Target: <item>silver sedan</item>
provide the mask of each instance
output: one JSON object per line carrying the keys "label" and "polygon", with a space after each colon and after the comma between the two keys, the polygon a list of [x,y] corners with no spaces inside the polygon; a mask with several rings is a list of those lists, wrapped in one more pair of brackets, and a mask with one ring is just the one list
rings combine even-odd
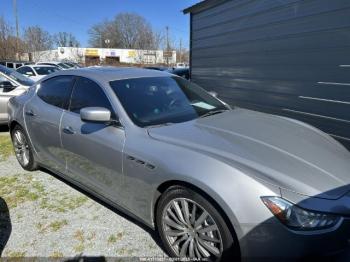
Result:
{"label": "silver sedan", "polygon": [[350,235],[350,153],[334,139],[313,127],[299,121],[229,106],[193,83],[165,72],[142,69],[101,67],[62,71],[44,78],[22,95],[11,99],[8,108],[10,119],[10,130],[17,159],[25,170],[34,170],[41,166],[50,170],[140,220],[148,226],[157,229],[169,255],[175,257],[207,258],[215,261],[246,257],[265,258],[297,257],[338,252],[347,246]]}

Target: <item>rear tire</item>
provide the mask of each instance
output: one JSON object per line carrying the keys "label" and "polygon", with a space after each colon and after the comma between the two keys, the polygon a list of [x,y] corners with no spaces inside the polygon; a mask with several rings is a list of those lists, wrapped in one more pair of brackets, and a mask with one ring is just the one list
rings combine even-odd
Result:
{"label": "rear tire", "polygon": [[231,232],[222,216],[214,206],[200,194],[190,189],[183,187],[177,186],[170,188],[163,193],[157,206],[156,215],[156,225],[161,239],[168,254],[172,257],[181,257],[206,258],[210,261],[239,261],[239,256],[237,256],[237,245]]}
{"label": "rear tire", "polygon": [[17,125],[11,130],[11,137],[16,157],[19,163],[22,167],[24,169],[28,171],[33,171],[38,169],[38,165],[34,158],[34,153],[31,145],[25,131],[24,130],[21,126]]}

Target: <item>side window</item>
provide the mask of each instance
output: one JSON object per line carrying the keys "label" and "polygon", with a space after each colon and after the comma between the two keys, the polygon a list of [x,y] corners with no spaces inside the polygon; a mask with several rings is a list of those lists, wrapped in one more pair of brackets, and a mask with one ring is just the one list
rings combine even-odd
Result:
{"label": "side window", "polygon": [[68,103],[71,92],[73,82],[74,78],[73,76],[56,76],[58,77],[51,78],[41,83],[38,91],[37,94],[43,101],[51,105],[61,108],[67,108]]}
{"label": "side window", "polygon": [[93,81],[89,79],[81,77],[77,80],[72,93],[70,105],[70,111],[76,113],[80,114],[80,109],[87,107],[103,107],[111,111],[111,116],[115,118],[115,115],[111,105],[106,95],[99,85]]}

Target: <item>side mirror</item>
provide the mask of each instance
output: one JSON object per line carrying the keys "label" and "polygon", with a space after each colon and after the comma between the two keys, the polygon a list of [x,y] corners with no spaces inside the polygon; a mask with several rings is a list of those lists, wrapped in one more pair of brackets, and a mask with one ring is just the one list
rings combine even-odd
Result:
{"label": "side mirror", "polygon": [[218,97],[218,93],[217,93],[214,91],[209,91],[208,93],[212,96],[216,98]]}
{"label": "side mirror", "polygon": [[0,82],[0,88],[14,88],[15,86],[9,81],[4,81]]}
{"label": "side mirror", "polygon": [[96,122],[105,123],[110,121],[111,119],[111,113],[108,109],[100,107],[85,107],[87,108],[82,108],[80,111],[80,116],[82,121],[91,122]]}

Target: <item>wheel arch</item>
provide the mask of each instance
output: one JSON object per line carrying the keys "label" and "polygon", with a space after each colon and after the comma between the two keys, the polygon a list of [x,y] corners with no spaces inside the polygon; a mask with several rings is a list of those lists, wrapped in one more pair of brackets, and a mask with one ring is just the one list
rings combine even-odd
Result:
{"label": "wheel arch", "polygon": [[237,234],[237,228],[235,228],[232,222],[224,210],[218,202],[213,197],[198,186],[192,183],[186,181],[180,180],[170,180],[162,183],[157,187],[156,193],[154,198],[153,205],[152,219],[155,226],[156,228],[156,224],[155,221],[158,204],[161,197],[164,192],[173,187],[185,187],[190,189],[200,194],[208,200],[216,209],[222,216],[222,217],[228,226],[231,233],[234,239],[234,240],[237,244],[237,250],[236,250],[239,254],[240,257],[240,247]]}
{"label": "wheel arch", "polygon": [[18,125],[21,126],[19,122],[15,120],[12,120],[9,125],[9,130],[11,134],[12,131],[15,127],[16,126]]}

